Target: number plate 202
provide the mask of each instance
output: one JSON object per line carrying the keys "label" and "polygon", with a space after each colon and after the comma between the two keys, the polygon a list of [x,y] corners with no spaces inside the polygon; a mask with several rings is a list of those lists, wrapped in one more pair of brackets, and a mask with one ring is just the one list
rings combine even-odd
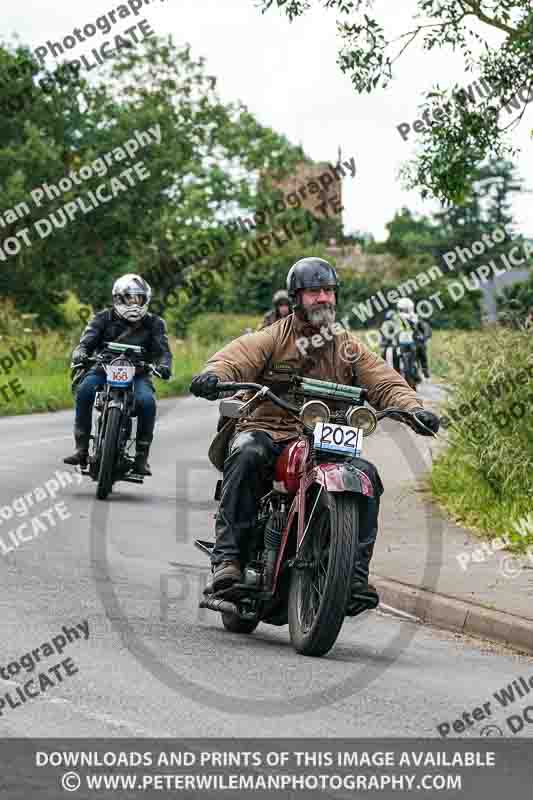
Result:
{"label": "number plate 202", "polygon": [[359,428],[355,428],[338,424],[321,423],[317,423],[314,430],[314,448],[320,450],[341,453],[357,457],[361,456],[363,439],[363,430]]}

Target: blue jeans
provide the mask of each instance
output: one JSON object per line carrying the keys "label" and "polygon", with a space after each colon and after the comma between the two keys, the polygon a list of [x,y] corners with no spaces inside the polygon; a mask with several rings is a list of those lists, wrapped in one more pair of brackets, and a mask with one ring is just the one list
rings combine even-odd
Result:
{"label": "blue jeans", "polygon": [[[137,441],[150,442],[152,441],[156,415],[155,391],[147,378],[143,376],[135,376],[134,381],[134,387],[136,403],[135,407],[138,415],[137,436]],[[103,387],[105,383],[105,375],[101,372],[90,371],[85,377],[79,386],[76,396],[76,404],[75,427],[79,431],[89,435],[91,431],[92,417],[92,409],[97,389]]]}

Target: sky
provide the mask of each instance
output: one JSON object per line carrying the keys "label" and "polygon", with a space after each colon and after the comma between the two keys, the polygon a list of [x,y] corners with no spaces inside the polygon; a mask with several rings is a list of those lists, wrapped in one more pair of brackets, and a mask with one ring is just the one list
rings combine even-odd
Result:
{"label": "sky", "polygon": [[[416,153],[416,133],[404,142],[396,126],[417,119],[423,91],[435,86],[468,85],[477,75],[465,72],[462,55],[443,48],[426,53],[417,43],[398,60],[395,78],[387,89],[363,95],[356,94],[347,75],[343,74],[336,62],[340,42],[336,30],[336,13],[318,7],[292,22],[276,8],[263,15],[256,0],[153,0],[136,16],[118,20],[108,34],[100,33],[70,51],[69,59],[79,56],[145,18],[157,35],[172,34],[176,44],[191,43],[193,56],[206,58],[206,72],[217,76],[217,89],[223,101],[242,101],[260,122],[285,135],[293,144],[301,144],[308,156],[318,161],[336,161],[339,145],[344,159],[356,158],[357,176],[343,180],[345,234],[359,230],[372,233],[378,241],[386,238],[386,224],[403,205],[415,212],[429,214],[440,208],[434,201],[423,201],[417,192],[405,190],[398,177],[399,168]],[[51,39],[56,41],[121,5],[115,0],[93,0],[91,4],[77,0],[43,0],[19,0],[3,9],[2,32],[4,40],[10,41],[13,33],[34,49]],[[526,188],[533,188],[533,165],[532,152],[533,103],[528,106],[520,124],[509,136],[509,142],[522,151],[514,160]],[[387,20],[387,29],[401,33],[411,29],[416,0],[375,0],[374,14]],[[533,224],[528,193],[514,202],[515,231],[533,238]],[[502,40],[502,34],[480,25],[479,29],[495,46]],[[51,68],[57,62],[50,56],[45,63]]]}

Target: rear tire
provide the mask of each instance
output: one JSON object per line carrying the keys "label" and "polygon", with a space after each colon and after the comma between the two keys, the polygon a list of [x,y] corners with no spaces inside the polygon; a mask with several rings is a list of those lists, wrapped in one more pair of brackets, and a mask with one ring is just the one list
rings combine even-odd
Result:
{"label": "rear tire", "polygon": [[323,502],[315,511],[315,520],[307,534],[299,559],[314,562],[317,566],[297,569],[292,571],[288,608],[289,631],[292,643],[298,653],[310,656],[322,656],[332,648],[340,632],[344,619],[350,590],[352,569],[357,549],[359,526],[359,514],[357,494],[332,493],[327,496],[322,495]]}
{"label": "rear tire", "polygon": [[108,413],[107,422],[104,440],[102,446],[100,461],[96,494],[97,498],[102,500],[106,499],[112,490],[114,469],[117,455],[117,447],[122,413],[119,408],[109,408]]}
{"label": "rear tire", "polygon": [[223,624],[225,629],[233,633],[250,634],[255,630],[259,623],[259,620],[254,621],[244,620],[233,614],[225,612],[221,614]]}

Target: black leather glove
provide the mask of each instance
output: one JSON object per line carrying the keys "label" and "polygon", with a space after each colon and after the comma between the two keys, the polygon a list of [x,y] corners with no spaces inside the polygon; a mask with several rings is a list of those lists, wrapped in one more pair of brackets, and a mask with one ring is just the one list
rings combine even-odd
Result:
{"label": "black leather glove", "polygon": [[159,377],[164,380],[169,380],[171,376],[171,372],[170,368],[166,365],[159,365],[157,366],[156,367],[158,374],[159,372]]}
{"label": "black leather glove", "polygon": [[414,416],[417,422],[421,423],[422,428],[415,424],[415,432],[421,435],[430,436],[433,434],[438,432],[440,425],[440,420],[438,416],[432,412],[427,410],[422,409],[414,412]]}
{"label": "black leather glove", "polygon": [[90,359],[90,357],[87,352],[81,349],[77,349],[72,356],[72,360],[70,366],[71,369],[77,366],[88,366]]}
{"label": "black leather glove", "polygon": [[219,380],[218,376],[211,373],[206,373],[196,376],[193,380],[190,387],[190,391],[193,395],[214,401],[218,398],[218,392],[217,387]]}

